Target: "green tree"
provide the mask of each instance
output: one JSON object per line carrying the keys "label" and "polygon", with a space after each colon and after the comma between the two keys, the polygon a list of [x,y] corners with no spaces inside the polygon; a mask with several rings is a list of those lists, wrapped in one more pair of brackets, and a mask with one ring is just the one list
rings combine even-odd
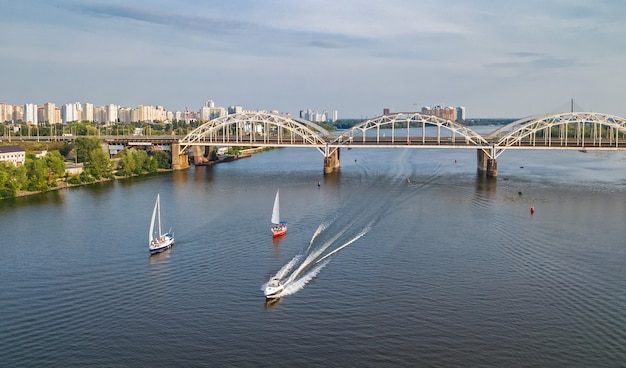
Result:
{"label": "green tree", "polygon": [[28,179],[27,190],[32,191],[43,191],[49,189],[48,182],[48,173],[47,166],[45,160],[36,157],[30,153],[26,155],[25,166]]}
{"label": "green tree", "polygon": [[170,169],[171,167],[171,160],[169,156],[166,152],[162,151],[155,151],[152,153],[152,157],[155,158],[158,163],[158,168],[161,169]]}
{"label": "green tree", "polygon": [[96,149],[101,149],[100,145],[101,143],[99,139],[94,137],[93,138],[87,137],[77,137],[74,144],[74,148],[76,149],[77,161],[80,162],[86,162],[88,161],[92,151]]}
{"label": "green tree", "polygon": [[118,174],[124,176],[130,175],[134,173],[136,169],[137,164],[134,158],[133,152],[134,150],[129,149],[125,149],[119,153]]}
{"label": "green tree", "polygon": [[60,152],[55,150],[48,153],[44,159],[46,163],[48,174],[48,183],[53,183],[57,178],[62,177],[65,173],[66,169],[64,157],[60,153]]}
{"label": "green tree", "polygon": [[150,156],[147,162],[147,168],[146,168],[149,173],[154,173],[158,172],[159,167],[159,163],[155,156]]}
{"label": "green tree", "polygon": [[133,150],[133,157],[136,163],[136,166],[134,172],[136,174],[142,174],[147,171],[148,171],[148,156],[146,151],[140,150]]}
{"label": "green tree", "polygon": [[91,151],[89,156],[89,160],[85,163],[85,171],[91,176],[96,179],[99,179],[103,177],[108,178],[112,177],[112,163],[107,154],[102,150],[102,149],[98,148]]}
{"label": "green tree", "polygon": [[0,162],[0,198],[15,197],[19,190],[26,187],[27,183],[26,170],[25,166],[16,167],[12,164],[7,162]]}

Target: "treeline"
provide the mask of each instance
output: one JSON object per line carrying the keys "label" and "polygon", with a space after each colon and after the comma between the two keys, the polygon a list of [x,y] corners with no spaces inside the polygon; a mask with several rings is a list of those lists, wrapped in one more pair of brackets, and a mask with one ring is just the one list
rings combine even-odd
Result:
{"label": "treeline", "polygon": [[21,191],[37,192],[49,190],[58,186],[61,181],[70,184],[80,184],[126,176],[157,172],[160,169],[171,169],[170,156],[161,151],[154,151],[150,155],[144,150],[126,149],[120,152],[117,162],[109,158],[108,154],[101,148],[98,138],[77,137],[72,146],[61,149],[69,155],[73,155],[75,161],[83,164],[83,171],[79,174],[70,174],[66,169],[66,159],[59,150],[52,150],[42,157],[37,157],[32,153],[27,153],[24,166],[16,167],[11,163],[0,161],[0,198],[15,197]]}

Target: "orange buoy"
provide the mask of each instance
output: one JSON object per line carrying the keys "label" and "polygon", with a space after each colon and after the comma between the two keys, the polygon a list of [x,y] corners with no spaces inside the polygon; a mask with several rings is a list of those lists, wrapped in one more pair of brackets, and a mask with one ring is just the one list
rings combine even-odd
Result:
{"label": "orange buoy", "polygon": [[534,207],[531,207],[530,209],[530,213],[533,214],[535,213],[535,211]]}

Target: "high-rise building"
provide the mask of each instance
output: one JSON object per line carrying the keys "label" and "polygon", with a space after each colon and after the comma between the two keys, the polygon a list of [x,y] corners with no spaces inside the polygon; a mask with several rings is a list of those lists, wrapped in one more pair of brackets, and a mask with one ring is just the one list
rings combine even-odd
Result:
{"label": "high-rise building", "polygon": [[457,107],[457,113],[456,115],[457,121],[464,121],[466,120],[466,116],[465,107],[461,106],[459,107]]}
{"label": "high-rise building", "polygon": [[0,123],[9,121],[13,120],[13,112],[14,110],[13,105],[8,104],[0,102]]}
{"label": "high-rise building", "polygon": [[37,125],[38,122],[37,117],[37,105],[35,104],[28,104],[28,103],[24,105],[23,116],[23,121],[28,124],[32,124]]}
{"label": "high-rise building", "polygon": [[209,120],[216,119],[227,115],[226,109],[222,107],[211,107],[209,111]]}
{"label": "high-rise building", "polygon": [[83,117],[83,108],[81,103],[80,102],[76,102],[75,104],[76,114],[75,118],[77,121],[81,121],[85,120]]}
{"label": "high-rise building", "polygon": [[243,110],[242,106],[238,105],[232,105],[228,107],[228,114],[235,114],[243,112]]}
{"label": "high-rise building", "polygon": [[129,107],[119,107],[118,110],[118,118],[119,122],[127,124],[132,122],[132,111],[134,110]]}
{"label": "high-rise building", "polygon": [[206,121],[210,120],[210,112],[211,108],[207,106],[203,106],[202,108],[201,106],[199,113],[199,117],[200,121]]}
{"label": "high-rise building", "polygon": [[65,104],[63,105],[61,114],[62,118],[62,124],[66,124],[70,122],[77,121],[78,117],[77,118],[77,113],[76,104],[72,103],[70,104]]}
{"label": "high-rise building", "polygon": [[20,121],[24,121],[24,109],[25,105],[13,105],[13,113],[11,119],[11,120],[15,122]]}
{"label": "high-rise building", "polygon": [[118,106],[114,104],[109,104],[105,107],[106,113],[106,122],[111,123],[116,123],[118,118]]}
{"label": "high-rise building", "polygon": [[48,102],[44,104],[44,108],[42,121],[45,123],[54,124],[56,124],[56,106],[54,103]]}
{"label": "high-rise building", "polygon": [[437,105],[439,106],[429,107],[428,106],[422,107],[421,111],[423,114],[432,115],[445,119],[455,121],[456,119],[456,109],[452,107],[444,107]]}
{"label": "high-rise building", "polygon": [[95,121],[94,116],[94,105],[91,103],[85,103],[83,107],[83,110],[81,118],[86,121]]}

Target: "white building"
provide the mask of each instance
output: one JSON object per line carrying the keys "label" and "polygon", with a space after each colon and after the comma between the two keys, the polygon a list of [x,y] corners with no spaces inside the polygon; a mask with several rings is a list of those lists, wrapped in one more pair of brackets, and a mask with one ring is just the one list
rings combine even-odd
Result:
{"label": "white building", "polygon": [[77,113],[76,105],[73,103],[69,104],[67,104],[63,105],[61,115],[63,125],[64,124],[78,120]]}
{"label": "white building", "polygon": [[25,150],[18,146],[0,146],[0,161],[10,162],[16,166],[20,166],[24,165],[26,152]]}
{"label": "white building", "polygon": [[114,104],[109,104],[105,107],[106,113],[106,122],[109,123],[116,123],[118,118],[118,106]]}
{"label": "white building", "polygon": [[83,112],[81,118],[86,121],[94,121],[94,105],[90,103],[85,103],[83,107]]}
{"label": "white building", "polygon": [[56,122],[56,107],[54,103],[48,102],[44,104],[43,119],[43,123],[47,122],[50,124],[55,124]]}
{"label": "white building", "polygon": [[216,119],[227,115],[226,109],[222,107],[211,107],[209,110],[209,120]]}
{"label": "white building", "polygon": [[38,122],[37,117],[37,112],[38,106],[35,104],[24,104],[23,120],[25,123],[29,123],[37,125]]}
{"label": "white building", "polygon": [[199,120],[202,121],[206,121],[210,120],[210,110],[211,108],[207,106],[202,106],[199,112]]}
{"label": "white building", "polygon": [[244,112],[242,106],[238,105],[232,105],[228,107],[228,114],[236,114]]}

